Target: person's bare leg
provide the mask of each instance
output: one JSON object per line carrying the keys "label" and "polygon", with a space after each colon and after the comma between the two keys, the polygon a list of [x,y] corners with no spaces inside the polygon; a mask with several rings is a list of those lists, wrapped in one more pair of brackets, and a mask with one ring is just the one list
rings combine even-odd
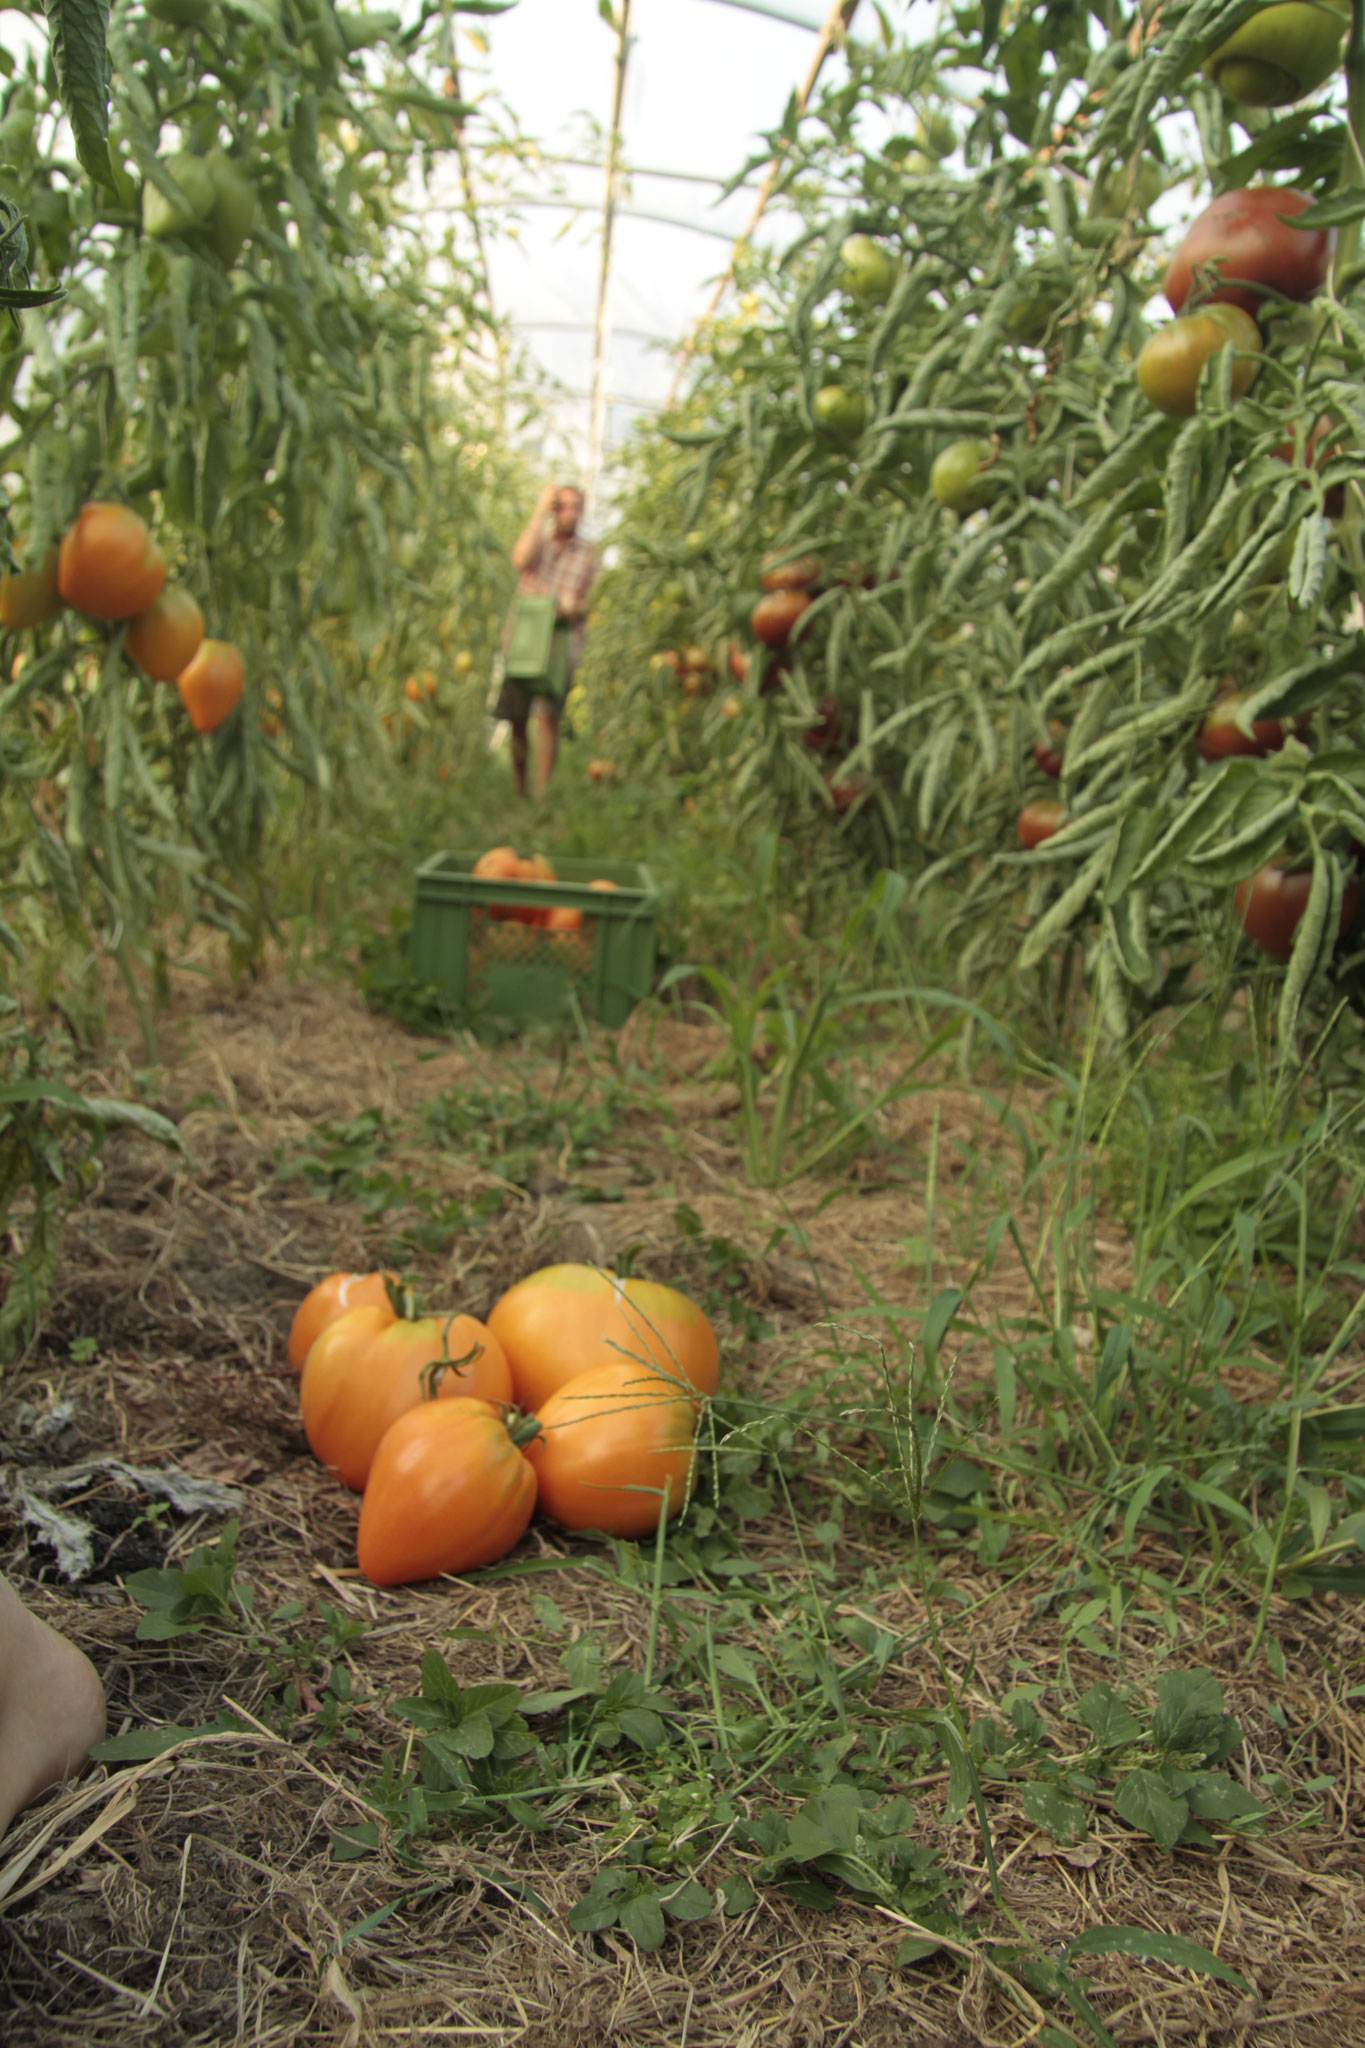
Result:
{"label": "person's bare leg", "polygon": [[78,1770],[105,1732],[106,1712],[103,1690],[93,1666],[80,1650],[31,1613],[8,1584],[0,1578],[0,1837],[16,1814],[45,1791]]}
{"label": "person's bare leg", "polygon": [[538,713],[535,719],[536,745],[535,794],[539,798],[545,793],[557,758],[558,726],[555,718],[545,713]]}
{"label": "person's bare leg", "polygon": [[510,720],[510,755],[515,789],[518,796],[524,798],[527,792],[528,728],[526,718]]}

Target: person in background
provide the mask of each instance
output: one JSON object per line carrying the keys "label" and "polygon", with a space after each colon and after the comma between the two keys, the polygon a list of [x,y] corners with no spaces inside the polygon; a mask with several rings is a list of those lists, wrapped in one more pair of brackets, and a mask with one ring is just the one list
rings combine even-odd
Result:
{"label": "person in background", "polygon": [[[519,572],[518,595],[553,596],[559,622],[569,628],[569,675],[565,695],[581,655],[590,592],[598,570],[597,549],[577,533],[584,507],[583,493],[573,484],[546,485],[528,522],[511,550],[511,562]],[[562,699],[533,693],[522,683],[505,678],[493,715],[510,725],[512,771],[518,796],[526,796],[530,731],[535,735],[535,796],[544,794],[557,757]]]}
{"label": "person in background", "polygon": [[80,1768],[105,1731],[106,1708],[102,1687],[93,1666],[79,1649],[31,1613],[5,1580],[0,1577],[0,1837],[20,1810]]}

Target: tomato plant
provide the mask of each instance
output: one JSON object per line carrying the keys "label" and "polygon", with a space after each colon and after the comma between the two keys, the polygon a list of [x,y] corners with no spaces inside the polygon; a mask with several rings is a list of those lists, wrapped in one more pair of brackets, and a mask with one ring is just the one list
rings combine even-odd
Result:
{"label": "tomato plant", "polygon": [[1231,386],[1233,399],[1245,395],[1259,373],[1262,342],[1255,320],[1237,305],[1217,304],[1167,323],[1146,341],[1137,360],[1136,375],[1140,391],[1158,410],[1175,417],[1191,417],[1196,411],[1200,377],[1206,363],[1224,349],[1234,350]]}
{"label": "tomato plant", "polygon": [[57,583],[62,599],[90,618],[108,621],[124,620],[148,608],[166,582],[167,568],[163,552],[140,517],[125,504],[92,501],[85,504],[59,544]]}
{"label": "tomato plant", "polygon": [[535,1469],[540,1510],[550,1519],[574,1530],[595,1530],[618,1537],[644,1538],[683,1508],[695,1482],[696,1456],[692,1404],[674,1385],[631,1360],[616,1358],[568,1379],[536,1407],[540,1432],[527,1446],[526,1456]]}
{"label": "tomato plant", "polygon": [[204,637],[189,662],[175,680],[192,725],[199,734],[216,730],[231,714],[243,695],[245,672],[241,655],[231,643]]}
{"label": "tomato plant", "polygon": [[1304,212],[1313,202],[1310,195],[1289,187],[1262,186],[1223,192],[1192,221],[1166,272],[1165,294],[1175,313],[1215,303],[1237,306],[1254,318],[1275,294],[1299,302],[1310,299],[1326,281],[1336,236],[1329,228],[1300,229],[1284,218]]}
{"label": "tomato plant", "polygon": [[537,1500],[537,1475],[494,1404],[471,1396],[457,1401],[423,1401],[397,1418],[385,1432],[375,1452],[362,1498],[357,1534],[357,1562],[362,1573],[376,1585],[398,1585],[469,1571],[503,1557],[525,1533]]}
{"label": "tomato plant", "polygon": [[[1233,895],[1236,912],[1247,936],[1272,959],[1283,964],[1290,960],[1297,931],[1308,903],[1313,879],[1312,867],[1288,867],[1277,858],[1238,884]],[[1337,931],[1344,934],[1354,922],[1359,903],[1359,879],[1353,872],[1347,879],[1343,890]]]}
{"label": "tomato plant", "polygon": [[321,1329],[307,1353],[299,1386],[301,1417],[313,1454],[354,1490],[362,1489],[380,1441],[391,1422],[424,1399],[424,1374],[439,1362],[448,1361],[439,1377],[438,1399],[470,1397],[501,1403],[511,1399],[511,1376],[501,1344],[484,1324],[465,1314],[431,1314],[418,1319],[395,1316],[388,1302],[349,1309]]}
{"label": "tomato plant", "polygon": [[174,683],[195,656],[204,638],[203,612],[192,595],[179,584],[167,584],[149,607],[135,615],[126,626],[124,644],[126,653],[154,680]]}
{"label": "tomato plant", "polygon": [[714,1394],[719,1374],[719,1352],[714,1330],[705,1315],[686,1295],[668,1285],[633,1276],[621,1277],[584,1264],[566,1263],[543,1268],[511,1286],[489,1312],[488,1326],[507,1355],[515,1398],[521,1406],[538,1410],[549,1395],[571,1378],[612,1358],[625,1357],[689,1383],[701,1394]]}

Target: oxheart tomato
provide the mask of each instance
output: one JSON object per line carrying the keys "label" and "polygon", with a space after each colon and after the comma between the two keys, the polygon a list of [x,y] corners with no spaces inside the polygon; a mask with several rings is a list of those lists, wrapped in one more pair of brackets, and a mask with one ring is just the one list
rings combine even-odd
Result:
{"label": "oxheart tomato", "polygon": [[54,546],[47,551],[38,567],[34,570],[0,574],[0,625],[9,630],[27,629],[46,622],[60,610],[62,602],[58,587],[58,549]]}
{"label": "oxheart tomato", "polygon": [[287,1361],[296,1373],[301,1372],[312,1344],[325,1327],[350,1310],[363,1306],[389,1307],[391,1317],[396,1315],[390,1300],[388,1283],[394,1277],[381,1272],[360,1273],[338,1270],[327,1276],[307,1293],[295,1312],[288,1337],[286,1351]]}
{"label": "oxheart tomato", "polygon": [[1234,756],[1265,756],[1284,748],[1286,727],[1279,719],[1255,719],[1246,730],[1236,721],[1249,693],[1233,690],[1221,694],[1207,715],[1196,742],[1196,749],[1202,759],[1213,763]]}
{"label": "oxheart tomato", "polygon": [[567,1263],[542,1268],[514,1284],[496,1301],[487,1318],[488,1328],[507,1356],[514,1397],[520,1406],[537,1411],[552,1393],[582,1372],[619,1360],[689,1383],[700,1394],[714,1393],[719,1375],[719,1352],[714,1330],[705,1315],[686,1295],[668,1285],[633,1276],[624,1278],[586,1264]]}
{"label": "oxheart tomato", "polygon": [[803,589],[784,588],[770,592],[760,599],[750,614],[749,625],[753,637],[768,647],[785,649],[797,622],[813,601]]}
{"label": "oxheart tomato", "polygon": [[192,725],[201,734],[212,731],[225,722],[240,701],[244,687],[245,673],[242,657],[234,645],[220,640],[204,638],[191,659],[175,680]]}
{"label": "oxheart tomato", "polygon": [[[1296,932],[1308,902],[1312,881],[1312,868],[1287,868],[1274,859],[1235,887],[1234,905],[1246,935],[1271,958],[1283,964],[1291,958]],[[1359,882],[1355,873],[1348,876],[1343,890],[1338,927],[1338,936],[1353,924],[1359,902]]]}
{"label": "oxheart tomato", "polygon": [[167,583],[150,606],[130,619],[125,633],[124,650],[153,680],[174,683],[196,654],[204,638],[204,618],[197,601],[181,585]]}
{"label": "oxheart tomato", "polygon": [[1173,417],[1191,417],[1196,411],[1200,375],[1207,361],[1225,347],[1235,350],[1231,394],[1237,399],[1249,389],[1259,371],[1262,341],[1253,317],[1237,306],[1217,304],[1169,322],[1148,338],[1139,355],[1135,371],[1143,395],[1161,411]]}
{"label": "oxheart tomato", "polygon": [[106,621],[127,619],[146,609],[160,593],[168,575],[165,557],[142,519],[130,507],[113,502],[91,501],[84,504],[59,545],[57,587],[63,600],[88,617]]}
{"label": "oxheart tomato", "polygon": [[361,1572],[378,1586],[413,1583],[447,1573],[462,1573],[499,1559],[517,1543],[528,1525],[537,1499],[537,1476],[494,1405],[475,1397],[452,1401],[424,1401],[394,1420],[377,1447],[362,1498],[357,1535],[357,1559]]}
{"label": "oxheart tomato", "polygon": [[1297,228],[1279,216],[1300,214],[1314,203],[1310,195],[1289,187],[1263,186],[1233,190],[1219,196],[1194,219],[1170,263],[1164,288],[1173,312],[1214,303],[1236,305],[1254,318],[1266,303],[1268,293],[1303,303],[1313,296],[1326,281],[1335,239],[1332,230]]}
{"label": "oxheart tomato", "polygon": [[1055,834],[1066,820],[1065,808],[1058,799],[1038,799],[1024,806],[1018,817],[1016,830],[1019,844],[1026,849],[1032,849]]}
{"label": "oxheart tomato", "polygon": [[547,1517],[570,1529],[590,1529],[621,1537],[645,1537],[656,1531],[662,1511],[666,1520],[681,1510],[693,1489],[696,1460],[692,1403],[675,1386],[632,1361],[617,1359],[571,1378],[536,1409],[540,1431],[525,1452],[537,1475],[540,1508]]}
{"label": "oxheart tomato", "polygon": [[1292,104],[1327,81],[1340,62],[1342,41],[1350,14],[1349,0],[1276,0],[1276,4],[1261,6],[1206,57],[1205,70],[1213,81],[1232,98],[1261,108]]}
{"label": "oxheart tomato", "polygon": [[419,1319],[395,1318],[388,1303],[352,1308],[323,1329],[308,1352],[300,1383],[300,1408],[305,1431],[313,1453],[355,1491],[363,1488],[381,1438],[393,1422],[424,1399],[424,1371],[439,1361],[449,1361],[439,1378],[438,1399],[470,1396],[498,1403],[511,1399],[511,1377],[501,1344],[482,1323],[467,1315],[451,1313],[429,1315]]}

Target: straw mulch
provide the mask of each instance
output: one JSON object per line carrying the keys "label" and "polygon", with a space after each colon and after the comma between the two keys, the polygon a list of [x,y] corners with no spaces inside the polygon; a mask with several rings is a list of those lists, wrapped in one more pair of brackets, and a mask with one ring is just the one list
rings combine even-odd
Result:
{"label": "straw mulch", "polygon": [[[1279,1604],[1272,1619],[1286,1675],[1247,1662],[1255,1589],[1202,1591],[1198,1565],[1149,1542],[1128,1565],[1151,1575],[1128,1609],[1123,1686],[1147,1699],[1162,1667],[1212,1669],[1245,1736],[1228,1769],[1253,1791],[1278,1771],[1290,1784],[1265,1835],[1165,1854],[1097,1803],[1088,1840],[1065,1851],[1029,1824],[1008,1782],[987,1787],[1001,1898],[993,1901],[975,1817],[949,1819],[944,1770],[907,1764],[918,1833],[946,1865],[968,1935],[935,1957],[898,1969],[905,1918],[839,1891],[832,1912],[801,1908],[770,1884],[747,1910],[675,1927],[660,1951],[642,1954],[618,1931],[574,1933],[565,1916],[599,1869],[649,1838],[658,1789],[636,1751],[612,1753],[613,1787],[567,1808],[546,1831],[435,1832],[413,1868],[388,1843],[353,1862],[334,1860],[332,1832],[373,1817],[368,1786],[413,1734],[389,1703],[416,1692],[422,1652],[438,1646],[463,1685],[496,1677],[527,1692],[564,1684],[564,1643],[592,1629],[623,1668],[639,1667],[649,1603],[597,1547],[536,1525],[521,1551],[546,1573],[379,1592],[354,1574],[354,1504],[307,1454],[283,1340],[300,1294],[326,1269],[373,1264],[398,1222],[280,1171],[318,1149],[318,1125],[382,1113],[386,1169],[468,1205],[447,1238],[405,1260],[429,1298],[481,1311],[519,1274],[562,1257],[606,1261],[630,1246],[635,1268],[697,1284],[699,1249],[678,1236],[680,1203],[734,1253],[725,1284],[756,1318],[741,1356],[758,1401],[860,1360],[868,1390],[895,1326],[868,1302],[914,1303],[923,1267],[904,1248],[925,1232],[925,1162],[936,1159],[936,1213],[965,1221],[1008,1195],[1016,1169],[973,1094],[946,1086],[891,1113],[895,1155],[868,1155],[846,1178],[758,1195],[739,1177],[734,1112],[713,1032],[675,1017],[645,1017],[561,1061],[557,1048],[420,1037],[364,1010],[350,990],[271,977],[243,989],[213,977],[178,984],[157,1098],[185,1134],[185,1160],[129,1136],[109,1142],[101,1188],[70,1223],[64,1272],[38,1350],[0,1389],[0,1439],[20,1447],[58,1402],[74,1403],[60,1455],[175,1468],[240,1490],[240,1569],[265,1617],[289,1600],[307,1611],[279,1634],[316,1632],[319,1602],[367,1625],[345,1649],[354,1703],[336,1740],[319,1740],[325,1704],[316,1668],[283,1713],[280,1682],[236,1634],[142,1643],[117,1574],[216,1537],[222,1517],[139,1516],[112,1479],[89,1489],[112,1532],[105,1570],[70,1586],[17,1521],[0,1510],[0,1561],[33,1607],[91,1654],[107,1687],[112,1731],[205,1722],[229,1705],[245,1726],[126,1768],[94,1768],[23,1815],[0,1845],[0,2035],[15,2047],[480,2041],[530,2048],[952,2048],[1043,2040],[1066,2008],[1009,1988],[989,1945],[1024,1935],[1052,1959],[1082,1929],[1106,1923],[1177,1933],[1215,1951],[1250,1988],[1115,1954],[1073,1966],[1115,2041],[1291,2047],[1365,2042],[1365,1970],[1360,1963],[1361,1620],[1328,1601]],[[968,1718],[1028,1678],[1073,1697],[1115,1669],[1065,1637],[1058,1595],[1076,1561],[1019,1497],[1019,1535],[996,1571],[951,1548],[932,1560],[948,1671]],[[850,1512],[825,1594],[827,1619],[868,1616],[910,1643],[865,1697],[879,1727],[945,1703],[905,1521]],[[506,1185],[488,1148],[435,1149],[416,1128],[421,1107],[441,1095],[491,1101],[521,1087],[580,1101],[609,1094],[616,1119],[587,1165],[564,1147]],[[776,1513],[746,1525],[743,1544],[778,1603],[717,1609],[731,1643],[761,1661],[774,1650],[774,1617],[810,1592],[788,1521]],[[129,1058],[113,1039],[96,1085],[131,1093]],[[1023,1273],[1001,1258],[995,1305],[1024,1309]],[[696,1875],[711,1884],[746,1864],[725,1841]],[[547,1634],[541,1595],[550,1592],[567,1629]],[[1120,1283],[1126,1250],[1116,1232],[1103,1248]],[[739,1792],[756,1809],[782,1801],[780,1787]]]}

